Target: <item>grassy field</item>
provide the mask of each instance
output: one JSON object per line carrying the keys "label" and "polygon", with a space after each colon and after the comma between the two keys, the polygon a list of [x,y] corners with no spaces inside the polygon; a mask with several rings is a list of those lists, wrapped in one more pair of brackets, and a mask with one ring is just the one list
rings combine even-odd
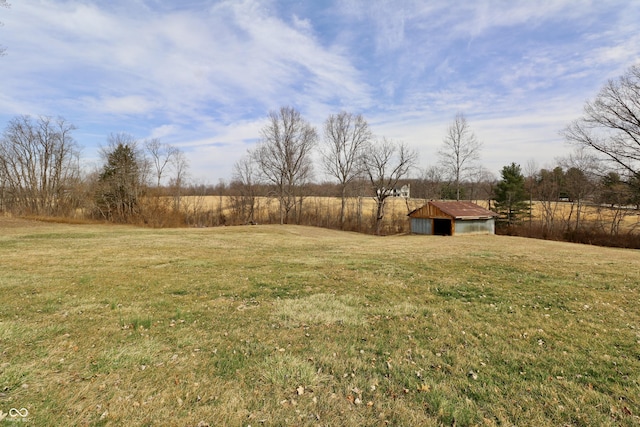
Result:
{"label": "grassy field", "polygon": [[118,226],[51,224],[0,217],[0,419],[0,425],[15,425],[16,420],[39,426],[94,425],[214,426],[345,425],[443,425],[630,426],[640,424],[640,252],[498,236],[449,237],[409,236],[378,237],[296,226],[255,226],[200,229],[158,230]]}

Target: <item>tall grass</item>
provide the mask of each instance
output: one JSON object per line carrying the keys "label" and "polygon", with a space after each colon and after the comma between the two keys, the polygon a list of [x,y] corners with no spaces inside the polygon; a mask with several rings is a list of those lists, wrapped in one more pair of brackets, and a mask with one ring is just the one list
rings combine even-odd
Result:
{"label": "tall grass", "polygon": [[[264,226],[169,230],[115,226],[56,224],[0,219],[0,371],[0,410],[27,408],[30,425],[460,425],[637,425],[640,421],[640,297],[640,254],[630,251],[502,236],[447,237],[395,236],[384,238],[296,226]],[[8,415],[0,424],[13,422]]]}

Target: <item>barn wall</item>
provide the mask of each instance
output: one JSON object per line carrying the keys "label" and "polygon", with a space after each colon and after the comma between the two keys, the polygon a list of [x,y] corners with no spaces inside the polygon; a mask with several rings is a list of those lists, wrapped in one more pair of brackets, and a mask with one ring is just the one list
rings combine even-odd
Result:
{"label": "barn wall", "polygon": [[[478,219],[476,220],[454,220],[454,234],[495,234],[495,219]],[[411,218],[411,232],[415,234],[433,235],[433,220],[429,218]]]}
{"label": "barn wall", "polygon": [[495,234],[495,219],[479,219],[477,220],[455,220],[455,234]]}
{"label": "barn wall", "polygon": [[411,216],[415,218],[431,218],[435,217],[450,218],[450,214],[449,216],[436,207],[432,205],[428,204],[416,210]]}
{"label": "barn wall", "polygon": [[432,220],[423,218],[411,218],[411,231],[412,233],[429,235],[433,234],[432,225]]}

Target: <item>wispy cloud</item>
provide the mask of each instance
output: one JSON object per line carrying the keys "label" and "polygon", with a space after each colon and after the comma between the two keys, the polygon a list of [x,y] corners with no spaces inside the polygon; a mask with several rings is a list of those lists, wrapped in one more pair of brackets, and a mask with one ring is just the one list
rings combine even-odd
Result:
{"label": "wispy cloud", "polygon": [[38,0],[13,3],[11,10],[2,10],[0,34],[9,55],[0,59],[0,118],[8,119],[17,114],[63,115],[78,126],[78,139],[89,146],[88,152],[111,132],[128,131],[141,138],[156,137],[183,147],[192,157],[195,176],[230,177],[231,166],[258,137],[268,110],[292,104],[318,127],[327,115],[344,109],[366,115],[378,133],[408,141],[430,158],[436,152],[444,131],[456,112],[463,110],[481,138],[486,138],[486,160],[498,165],[522,154],[526,147],[543,145],[556,155],[564,149],[555,129],[581,110],[583,101],[593,96],[606,79],[615,77],[640,58],[639,4],[622,1],[572,0],[450,2],[446,0],[334,0],[330,2],[285,2],[281,0],[183,0],[116,0],[102,3],[95,0]]}
{"label": "wispy cloud", "polygon": [[[75,81],[57,81],[65,86],[86,84],[93,87],[77,87],[94,93],[97,100],[134,95],[147,98],[148,105],[160,105],[178,116],[181,111],[191,114],[205,103],[205,111],[211,103],[228,106],[241,99],[267,105],[284,91],[294,92],[296,82],[307,90],[309,95],[320,100],[331,100],[337,88],[345,96],[367,96],[367,87],[358,81],[358,71],[339,55],[322,48],[307,27],[291,27],[259,6],[261,2],[231,1],[218,3],[207,12],[196,11],[172,12],[164,15],[154,14],[147,16],[117,15],[96,5],[68,2],[41,1],[37,4],[16,6],[19,39],[14,49],[28,55],[30,64],[25,63],[21,70],[26,76],[46,71],[59,75],[71,73]],[[46,45],[47,52],[36,55]],[[132,111],[123,104],[124,112]]]}

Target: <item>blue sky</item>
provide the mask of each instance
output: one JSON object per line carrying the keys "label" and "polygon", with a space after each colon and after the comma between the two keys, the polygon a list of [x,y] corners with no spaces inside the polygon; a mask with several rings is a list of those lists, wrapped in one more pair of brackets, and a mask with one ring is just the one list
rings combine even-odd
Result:
{"label": "blue sky", "polygon": [[0,9],[0,44],[8,50],[0,60],[0,128],[18,114],[62,116],[78,127],[75,135],[87,164],[99,165],[98,150],[110,133],[126,132],[140,139],[156,137],[183,150],[190,162],[192,179],[202,184],[231,179],[232,165],[256,144],[269,111],[287,105],[295,107],[320,131],[327,115],[343,110],[364,115],[375,134],[406,142],[419,151],[421,168],[437,164],[437,154],[447,128],[458,111],[463,113],[483,146],[481,163],[496,175],[504,164],[536,162],[539,167],[554,165],[555,159],[570,153],[558,131],[582,113],[585,100],[592,99],[606,82],[640,61],[640,1],[576,0],[484,0],[470,1],[432,0],[216,0],[13,0],[10,9]]}

